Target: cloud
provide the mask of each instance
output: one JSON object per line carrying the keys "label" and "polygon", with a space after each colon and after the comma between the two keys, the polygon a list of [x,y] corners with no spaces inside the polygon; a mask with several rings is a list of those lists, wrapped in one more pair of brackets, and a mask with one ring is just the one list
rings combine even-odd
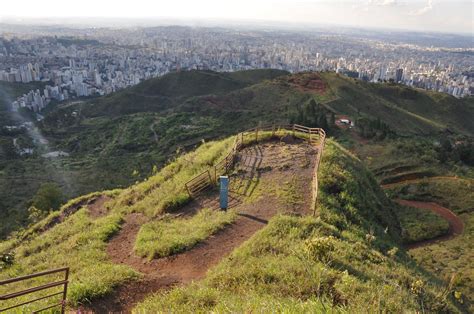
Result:
{"label": "cloud", "polygon": [[367,5],[384,6],[393,6],[398,4],[398,1],[396,0],[368,0]]}
{"label": "cloud", "polygon": [[411,11],[409,14],[409,15],[418,16],[423,15],[432,10],[433,8],[433,0],[428,0],[426,6],[420,9]]}
{"label": "cloud", "polygon": [[352,9],[359,11],[363,11],[365,12],[369,11],[370,6],[371,7],[383,7],[396,6],[400,4],[398,0],[368,0],[361,3],[353,5]]}

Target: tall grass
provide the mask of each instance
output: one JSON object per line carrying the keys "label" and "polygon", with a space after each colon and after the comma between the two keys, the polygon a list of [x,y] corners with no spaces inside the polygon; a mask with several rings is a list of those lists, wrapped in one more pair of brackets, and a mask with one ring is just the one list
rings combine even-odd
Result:
{"label": "tall grass", "polygon": [[[121,214],[112,214],[93,221],[88,215],[87,210],[83,208],[60,224],[55,226],[40,236],[21,244],[15,251],[15,265],[0,272],[0,278],[4,279],[60,267],[69,266],[71,271],[71,282],[68,295],[71,304],[75,305],[110,292],[113,287],[127,280],[136,278],[140,275],[127,266],[113,264],[109,261],[105,250],[107,240],[120,229],[122,218]],[[17,286],[24,289],[31,287],[26,281],[22,286]],[[24,298],[13,300],[19,304]],[[0,294],[5,292],[1,290],[10,287],[0,287]]]}
{"label": "tall grass", "polygon": [[185,184],[196,175],[208,169],[219,161],[228,154],[234,142],[234,136],[219,142],[210,142],[202,144],[197,150],[188,154],[179,157],[165,167],[156,175],[151,177],[147,180],[128,189],[118,196],[116,202],[116,206],[124,207],[126,211],[133,212],[141,212],[151,217],[161,214],[166,210],[178,207],[189,201],[189,196],[185,188]]}
{"label": "tall grass", "polygon": [[204,208],[191,218],[171,218],[147,223],[142,226],[137,236],[135,244],[135,251],[138,255],[152,259],[167,256],[181,252],[193,246],[202,241],[234,221],[236,217],[236,213],[232,210],[226,211],[217,211]]}

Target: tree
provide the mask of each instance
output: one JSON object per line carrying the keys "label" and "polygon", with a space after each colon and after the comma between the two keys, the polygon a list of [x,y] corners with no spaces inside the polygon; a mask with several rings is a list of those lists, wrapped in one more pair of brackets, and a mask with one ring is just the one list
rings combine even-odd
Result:
{"label": "tree", "polygon": [[59,209],[59,208],[62,203],[64,199],[64,195],[59,187],[56,183],[43,183],[40,187],[32,199],[30,205],[42,211],[50,211]]}
{"label": "tree", "polygon": [[336,120],[335,115],[332,111],[331,113],[330,118],[330,125],[331,127],[335,125]]}
{"label": "tree", "polygon": [[312,98],[309,102],[300,107],[297,107],[297,111],[290,118],[291,123],[301,124],[310,127],[319,127],[325,129],[327,132],[331,126],[328,124],[327,117],[327,111]]}

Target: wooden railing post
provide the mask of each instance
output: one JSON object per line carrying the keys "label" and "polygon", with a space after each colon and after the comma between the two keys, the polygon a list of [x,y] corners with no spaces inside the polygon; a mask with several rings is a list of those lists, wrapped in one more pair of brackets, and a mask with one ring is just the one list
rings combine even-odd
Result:
{"label": "wooden railing post", "polygon": [[210,183],[212,184],[213,181],[211,175],[210,171],[208,169],[208,174]]}
{"label": "wooden railing post", "polygon": [[188,186],[188,184],[185,184],[186,189],[190,197],[192,198],[193,196]]}

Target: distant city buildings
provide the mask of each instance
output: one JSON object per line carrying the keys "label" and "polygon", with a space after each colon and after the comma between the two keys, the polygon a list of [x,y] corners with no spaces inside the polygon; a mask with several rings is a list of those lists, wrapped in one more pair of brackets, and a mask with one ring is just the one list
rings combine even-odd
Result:
{"label": "distant city buildings", "polygon": [[207,69],[217,71],[231,71],[262,68],[283,69],[291,72],[312,71],[335,71],[358,79],[375,82],[391,81],[415,87],[447,93],[457,97],[472,95],[474,91],[474,65],[472,61],[472,49],[464,49],[423,47],[410,44],[386,42],[372,39],[358,39],[353,36],[312,34],[308,32],[245,31],[220,28],[158,27],[137,29],[87,29],[87,37],[73,36],[69,33],[76,34],[74,30],[57,30],[59,37],[49,34],[0,37],[0,80],[19,83],[43,82],[47,84],[45,88],[35,89],[13,101],[12,106],[14,110],[23,107],[39,112],[53,100],[61,101],[76,97],[103,95],[137,84],[141,81],[174,71],[196,69]]}

